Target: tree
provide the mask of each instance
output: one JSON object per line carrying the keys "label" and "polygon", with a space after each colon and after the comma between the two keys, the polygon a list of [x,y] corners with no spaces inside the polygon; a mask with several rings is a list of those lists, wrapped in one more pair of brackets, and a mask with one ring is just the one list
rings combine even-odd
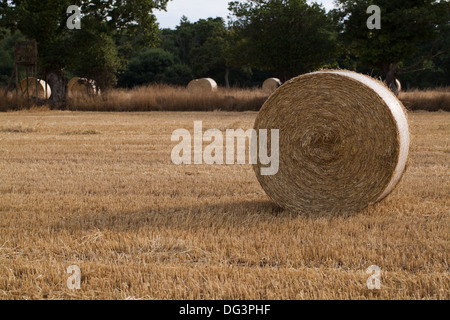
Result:
{"label": "tree", "polygon": [[[14,52],[15,42],[23,40],[23,36],[18,32],[13,35],[11,35],[9,31],[5,31],[4,34],[3,39],[0,40],[0,86],[6,86],[8,85],[12,75],[14,67]],[[4,93],[0,89],[0,95]]]}
{"label": "tree", "polygon": [[[415,72],[410,72],[406,74],[402,74],[401,79],[406,85],[405,87],[412,85],[419,88],[442,87],[450,86],[450,24],[439,26],[439,38],[434,41],[423,42],[418,45],[417,51],[411,58],[407,59],[401,63],[405,66],[415,66]],[[432,58],[428,58],[425,60],[422,59],[429,56],[430,52],[442,52],[442,54],[436,55]],[[419,65],[416,63],[419,61]]]}
{"label": "tree", "polygon": [[66,41],[66,47],[72,51],[66,55],[72,58],[66,61],[66,67],[71,73],[83,78],[95,80],[97,86],[103,90],[108,89],[117,83],[116,74],[121,65],[116,45],[112,36],[105,32],[99,32],[100,29],[108,30],[93,17],[91,16],[83,18],[83,28],[72,34]]}
{"label": "tree", "polygon": [[[80,52],[77,47],[91,47],[85,43],[94,44],[98,47],[81,53],[87,52],[96,58],[99,63],[103,61],[97,56],[107,52],[106,58],[112,58],[106,64],[115,64],[115,54],[111,49],[111,40],[124,34],[131,37],[139,31],[141,35],[141,46],[154,46],[157,42],[158,27],[155,16],[151,13],[156,9],[165,9],[168,0],[111,0],[107,1],[95,0],[0,0],[0,27],[4,27],[13,31],[18,30],[31,40],[37,40],[39,48],[41,64],[52,90],[52,95],[51,99],[56,107],[61,107],[65,101],[66,92],[64,75],[63,70],[69,65],[73,65],[73,61],[79,59]],[[65,25],[69,15],[65,12],[70,5],[78,5],[83,13],[81,30],[68,30]],[[84,39],[78,35],[83,31],[83,24],[88,20],[87,29],[98,36],[97,41],[83,43]],[[105,47],[98,48],[101,44]],[[78,41],[74,41],[78,36]]]}
{"label": "tree", "polygon": [[182,85],[188,82],[192,79],[191,71],[189,67],[181,62],[175,55],[162,49],[149,49],[142,52],[130,61],[125,71],[121,76],[119,80],[119,86],[130,87],[144,85],[154,82],[158,83]]}
{"label": "tree", "polygon": [[163,29],[161,33],[161,42],[160,47],[167,51],[171,52],[178,57],[182,62],[191,67],[193,76],[197,78],[209,77],[214,78],[219,85],[225,85],[227,88],[233,86],[251,86],[260,85],[266,78],[274,76],[269,70],[258,70],[247,65],[234,62],[233,49],[236,43],[239,39],[233,29],[227,27],[223,18],[215,18],[201,19],[196,22],[191,22],[184,16],[175,30],[167,29]]}
{"label": "tree", "polygon": [[218,19],[207,21],[209,20],[200,20],[197,24],[197,29],[199,29],[207,27],[207,23],[213,21],[215,25],[210,31],[209,35],[205,37],[204,42],[190,50],[190,59],[193,70],[195,70],[195,76],[199,78],[204,77],[208,77],[211,75],[222,75],[220,78],[224,79],[226,88],[230,87],[229,77],[230,69],[225,57],[225,52],[227,49],[228,43],[227,41],[228,31],[225,26],[222,18],[216,18]]}
{"label": "tree", "polygon": [[423,69],[424,63],[445,52],[432,45],[429,51],[425,53],[410,65],[403,65],[403,61],[412,57],[417,53],[421,43],[428,42],[438,39],[441,31],[440,26],[449,22],[450,10],[450,3],[446,1],[424,0],[377,0],[376,4],[381,8],[381,30],[368,30],[367,25],[368,14],[366,9],[374,3],[370,0],[337,0],[341,7],[332,13],[339,19],[342,26],[342,33],[344,40],[362,63],[381,71],[384,75],[389,86],[393,84],[398,75]]}
{"label": "tree", "polygon": [[232,60],[234,65],[246,65],[272,71],[279,77],[286,80],[296,75],[312,71],[325,65],[334,57],[336,49],[336,38],[335,25],[322,7],[317,4],[308,5],[305,0],[247,0],[230,2],[229,8],[234,16],[233,27],[237,41],[233,47]]}
{"label": "tree", "polygon": [[228,45],[228,30],[225,25],[223,18],[216,18],[200,19],[199,21],[192,23],[184,16],[175,30],[170,30],[166,29],[162,31],[162,40],[161,47],[164,49],[173,53],[180,58],[181,61],[191,67],[195,78],[211,77],[218,79],[224,79],[226,86],[230,86],[228,77],[229,69],[225,56],[225,51]]}

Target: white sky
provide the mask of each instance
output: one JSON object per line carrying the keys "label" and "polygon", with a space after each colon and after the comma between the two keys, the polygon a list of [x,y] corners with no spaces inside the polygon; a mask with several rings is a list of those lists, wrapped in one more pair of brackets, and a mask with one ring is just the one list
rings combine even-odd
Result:
{"label": "white sky", "polygon": [[[184,14],[192,22],[198,21],[199,19],[211,17],[222,17],[226,19],[229,13],[228,10],[228,3],[232,0],[171,0],[168,5],[167,12],[161,11],[162,12],[156,11],[155,13],[161,28],[175,28],[175,26],[179,24],[181,18]],[[321,3],[328,11],[334,7],[333,2],[335,0],[308,0],[309,3],[314,2]]]}

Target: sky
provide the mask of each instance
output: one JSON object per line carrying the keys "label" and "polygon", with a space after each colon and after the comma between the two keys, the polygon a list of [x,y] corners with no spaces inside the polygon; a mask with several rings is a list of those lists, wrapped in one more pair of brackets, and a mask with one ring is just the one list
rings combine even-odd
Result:
{"label": "sky", "polygon": [[[226,19],[229,13],[228,10],[228,3],[232,0],[173,0],[168,3],[167,12],[161,11],[156,11],[155,13],[161,28],[170,28],[174,29],[179,23],[182,16],[185,15],[192,22],[198,21],[199,19],[211,17],[222,17]],[[312,1],[310,0],[309,3],[314,2],[321,3],[328,10],[333,8],[333,0],[320,0]]]}

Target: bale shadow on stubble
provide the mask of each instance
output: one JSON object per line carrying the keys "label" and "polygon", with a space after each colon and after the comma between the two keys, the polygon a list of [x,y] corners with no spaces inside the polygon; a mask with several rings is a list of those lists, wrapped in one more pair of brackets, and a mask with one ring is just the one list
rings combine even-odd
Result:
{"label": "bale shadow on stubble", "polygon": [[165,228],[169,229],[187,227],[201,227],[225,224],[232,226],[237,226],[243,221],[250,219],[256,219],[262,222],[282,217],[286,218],[291,217],[292,213],[284,210],[269,200],[263,200],[259,201],[244,201],[232,203],[216,203],[208,205],[179,206],[175,205],[165,208],[160,208],[138,211],[117,211],[107,210],[97,213],[84,213],[75,216],[67,215],[60,220],[52,224],[51,228],[56,231],[60,230],[79,231],[100,230],[129,231],[142,229],[147,227],[158,228]]}
{"label": "bale shadow on stubble", "polygon": [[252,221],[259,223],[274,223],[282,221],[292,222],[299,218],[313,221],[321,219],[330,220],[338,218],[348,218],[356,215],[347,213],[341,214],[332,214],[328,213],[314,214],[300,213],[284,209],[269,200],[253,200],[228,203],[216,203],[207,205],[181,206],[174,205],[168,208],[144,210],[140,211],[111,211],[107,210],[100,213],[91,214],[87,213],[75,216],[66,216],[50,226],[54,231],[63,230],[73,231],[108,230],[117,232],[136,231],[147,228],[158,229],[195,229],[199,230],[223,227],[232,228],[240,228],[245,222]]}

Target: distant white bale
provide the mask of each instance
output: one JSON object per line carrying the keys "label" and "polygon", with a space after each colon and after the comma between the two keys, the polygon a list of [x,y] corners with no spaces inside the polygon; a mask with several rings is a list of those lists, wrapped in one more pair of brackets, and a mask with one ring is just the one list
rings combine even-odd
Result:
{"label": "distant white bale", "polygon": [[188,91],[193,92],[213,92],[217,91],[218,87],[216,82],[213,79],[209,78],[204,78],[202,79],[197,79],[193,80],[189,83],[187,87]]}
{"label": "distant white bale", "polygon": [[46,99],[50,98],[51,94],[51,89],[49,85],[43,80],[38,79],[33,77],[29,77],[19,82],[18,87],[19,95],[32,97],[36,97],[36,86],[37,88],[37,97],[40,99]]}
{"label": "distant white bale", "polygon": [[402,92],[402,87],[401,83],[399,79],[396,79],[397,88],[399,93]]}
{"label": "distant white bale", "polygon": [[395,82],[390,85],[389,88],[397,97],[401,91],[402,93],[402,87],[401,83],[399,79],[395,79]]}
{"label": "distant white bale", "polygon": [[282,83],[281,83],[280,79],[274,78],[270,78],[266,80],[265,80],[262,87],[263,91],[267,93],[273,93],[277,88],[281,86]]}
{"label": "distant white bale", "polygon": [[97,92],[97,88],[95,84],[95,81],[84,78],[77,77],[73,77],[68,83],[67,87],[68,93],[68,97],[72,98],[77,96],[90,95],[94,95],[101,92]]}

